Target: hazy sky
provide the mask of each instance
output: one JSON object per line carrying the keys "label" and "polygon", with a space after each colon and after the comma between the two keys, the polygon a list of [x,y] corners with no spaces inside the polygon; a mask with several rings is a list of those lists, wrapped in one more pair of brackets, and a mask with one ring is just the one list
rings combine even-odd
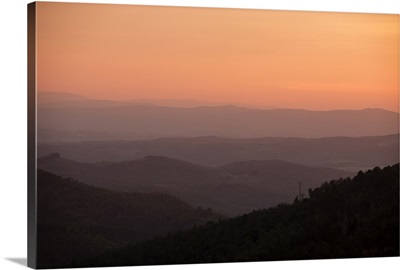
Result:
{"label": "hazy sky", "polygon": [[155,7],[120,5],[53,3],[38,2],[37,7],[38,91],[59,91],[76,93],[99,99],[193,99],[202,101],[244,103],[258,105],[322,110],[341,109],[383,108],[398,112],[399,76],[399,15],[384,15],[340,13],[290,12],[257,10]]}

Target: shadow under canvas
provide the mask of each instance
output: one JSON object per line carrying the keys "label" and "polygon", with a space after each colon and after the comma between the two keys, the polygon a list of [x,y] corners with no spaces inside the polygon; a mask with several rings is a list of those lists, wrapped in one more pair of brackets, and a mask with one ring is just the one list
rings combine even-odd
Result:
{"label": "shadow under canvas", "polygon": [[23,266],[27,266],[27,258],[4,258],[7,260]]}

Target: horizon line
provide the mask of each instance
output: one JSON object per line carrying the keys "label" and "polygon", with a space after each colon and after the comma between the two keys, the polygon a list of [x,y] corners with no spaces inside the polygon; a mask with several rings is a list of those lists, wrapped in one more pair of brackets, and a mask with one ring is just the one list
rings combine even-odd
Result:
{"label": "horizon line", "polygon": [[[37,90],[36,93],[61,94],[65,94],[82,97],[85,100],[77,101],[77,100],[49,102],[44,102],[43,105],[58,104],[65,102],[67,103],[72,102],[72,103],[88,101],[105,101],[125,103],[128,106],[147,106],[162,107],[182,109],[210,108],[227,107],[234,107],[242,109],[261,110],[265,111],[270,110],[293,110],[317,112],[348,111],[382,110],[400,114],[400,110],[396,111],[380,107],[366,107],[358,109],[352,108],[335,108],[322,110],[320,109],[310,109],[298,107],[281,107],[273,105],[263,105],[244,103],[229,101],[223,102],[209,101],[193,99],[166,98],[158,99],[145,98],[119,99],[98,99],[71,92],[61,91],[49,91]],[[189,102],[200,103],[199,105],[189,104],[174,105],[166,104],[152,104],[152,102],[169,102],[167,101],[178,102]],[[40,106],[38,102],[37,104],[38,108]]]}

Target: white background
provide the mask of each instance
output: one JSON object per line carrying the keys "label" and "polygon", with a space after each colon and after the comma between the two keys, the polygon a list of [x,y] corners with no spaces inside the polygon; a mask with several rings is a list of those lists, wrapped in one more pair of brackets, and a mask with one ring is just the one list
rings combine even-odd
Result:
{"label": "white background", "polygon": [[[1,43],[0,104],[0,178],[1,182],[0,199],[0,269],[24,269],[26,264],[27,214],[26,208],[27,200],[27,163],[26,159],[27,145],[27,92],[26,53],[27,49],[26,28],[27,1],[21,0],[7,0],[2,2],[1,9],[1,38]],[[216,0],[212,1],[198,0],[163,0],[139,1],[115,1],[119,3],[157,5],[172,5],[255,8],[293,10],[347,11],[354,12],[385,13],[400,14],[400,4],[398,0],[278,0],[273,1],[237,0]],[[272,269],[347,269],[351,268],[368,269],[400,269],[400,258],[379,258],[371,259],[304,261],[251,263],[180,266],[160,266],[136,267],[136,269],[214,269],[263,269],[267,268]],[[133,269],[133,267],[103,268],[101,269]],[[99,2],[110,3],[113,1],[92,1],[88,0],[82,2]]]}

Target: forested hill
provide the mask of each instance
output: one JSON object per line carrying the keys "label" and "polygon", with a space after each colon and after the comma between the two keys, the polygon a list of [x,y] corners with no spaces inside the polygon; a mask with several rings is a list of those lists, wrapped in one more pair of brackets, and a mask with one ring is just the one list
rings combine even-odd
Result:
{"label": "forested hill", "polygon": [[156,191],[173,195],[195,207],[209,208],[228,216],[235,216],[250,212],[255,209],[271,207],[283,202],[292,202],[298,192],[298,181],[301,180],[304,190],[317,187],[326,181],[350,175],[347,172],[328,168],[306,166],[287,162],[266,160],[262,161],[252,161],[238,162],[217,168],[201,166],[184,161],[160,156],[147,156],[141,159],[122,162],[83,163],[63,158],[56,153],[45,157],[38,159],[38,167],[42,169],[64,177],[70,177],[84,183],[117,191],[152,192]]}
{"label": "forested hill", "polygon": [[207,224],[187,231],[139,244],[132,244],[124,248],[81,264],[87,266],[106,266],[222,262],[234,261],[309,259],[384,256],[399,256],[399,164],[381,169],[377,167],[366,172],[360,172],[352,179],[342,179],[323,184],[321,187],[309,191],[309,197],[300,201],[296,199],[292,205],[279,205],[271,209],[257,211],[235,218]]}
{"label": "forested hill", "polygon": [[209,209],[193,208],[186,203],[175,197],[169,195],[157,193],[132,193],[111,191],[86,185],[71,179],[66,179],[39,169],[37,173],[38,229],[38,268],[70,267],[73,259],[80,256],[85,258],[97,255],[108,249],[124,246],[130,242],[149,240],[156,236],[183,229],[187,229],[199,224],[203,224],[210,220],[216,221],[223,216],[214,213]]}

